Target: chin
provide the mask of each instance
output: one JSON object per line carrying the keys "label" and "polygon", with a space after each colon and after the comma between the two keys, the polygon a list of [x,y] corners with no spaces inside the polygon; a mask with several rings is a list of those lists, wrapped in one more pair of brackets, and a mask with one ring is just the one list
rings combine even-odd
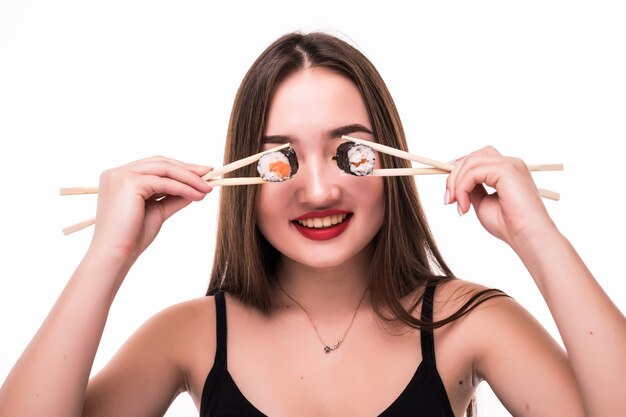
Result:
{"label": "chin", "polygon": [[295,262],[306,267],[318,269],[329,269],[338,267],[342,265],[346,262],[346,259],[313,259],[309,258],[303,259],[298,259],[290,258]]}
{"label": "chin", "polygon": [[371,244],[363,248],[347,248],[344,246],[338,250],[337,246],[333,245],[325,248],[318,248],[314,250],[309,249],[300,251],[292,250],[281,251],[283,256],[287,257],[296,263],[309,268],[326,269],[337,268],[349,263],[362,261],[371,259]]}

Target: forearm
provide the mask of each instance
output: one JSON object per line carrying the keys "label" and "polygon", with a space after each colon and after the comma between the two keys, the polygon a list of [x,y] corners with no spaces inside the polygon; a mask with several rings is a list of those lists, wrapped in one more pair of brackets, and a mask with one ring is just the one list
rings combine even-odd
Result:
{"label": "forearm", "polygon": [[9,374],[0,391],[0,417],[13,417],[39,415],[68,417],[81,415],[85,392],[93,362],[103,331],[111,304],[122,280],[127,271],[127,267],[114,267],[105,259],[92,255],[83,260],[67,284],[44,322]]}
{"label": "forearm", "polygon": [[588,416],[618,416],[626,407],[626,400],[623,395],[623,388],[626,383],[626,321],[623,315],[607,295],[592,275],[568,240],[555,230],[528,239],[514,248],[528,269],[545,299],[558,328],[579,386]]}

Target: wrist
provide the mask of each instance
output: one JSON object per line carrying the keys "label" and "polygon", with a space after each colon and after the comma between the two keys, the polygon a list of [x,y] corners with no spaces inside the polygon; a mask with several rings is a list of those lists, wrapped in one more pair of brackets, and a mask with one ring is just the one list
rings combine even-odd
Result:
{"label": "wrist", "polygon": [[549,221],[532,227],[518,233],[511,240],[510,245],[515,252],[523,259],[525,257],[533,254],[538,255],[545,251],[546,247],[560,241],[564,240],[565,238],[561,233],[553,222]]}
{"label": "wrist", "polygon": [[113,269],[125,270],[128,271],[138,258],[138,254],[135,251],[128,247],[121,247],[109,244],[93,239],[90,244],[85,256],[85,258],[107,265]]}
{"label": "wrist", "polygon": [[120,286],[136,259],[131,257],[126,256],[113,250],[105,250],[90,246],[77,269],[83,271],[88,275],[96,278],[97,284],[100,286],[106,287],[111,291],[113,296],[115,295]]}
{"label": "wrist", "polygon": [[546,289],[547,282],[565,278],[563,274],[555,274],[555,268],[558,269],[567,264],[572,255],[571,245],[568,239],[554,226],[528,235],[517,240],[513,248],[530,273],[533,279],[543,293]]}

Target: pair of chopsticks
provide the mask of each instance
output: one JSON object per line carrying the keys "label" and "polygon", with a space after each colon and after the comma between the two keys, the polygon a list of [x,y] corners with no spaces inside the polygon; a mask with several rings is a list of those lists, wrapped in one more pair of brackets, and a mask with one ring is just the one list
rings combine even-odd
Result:
{"label": "pair of chopsticks", "polygon": [[[214,186],[224,186],[263,184],[267,182],[260,177],[221,178],[218,177],[258,161],[263,155],[277,151],[289,147],[289,142],[275,147],[248,157],[235,161],[217,169],[212,170],[201,178]],[[60,196],[72,195],[98,194],[98,187],[71,187],[69,188],[60,188]],[[64,236],[75,232],[95,224],[96,220],[95,217],[80,222],[63,229]]]}
{"label": "pair of chopsticks", "polygon": [[[383,153],[427,165],[430,168],[402,168],[374,169],[370,175],[379,176],[404,176],[446,174],[455,169],[453,165],[417,155],[373,142],[343,135],[342,139],[361,144]],[[215,186],[226,186],[260,184],[267,182],[259,177],[225,178],[216,178],[257,161],[264,155],[291,146],[287,143],[233,162],[205,174],[202,179]],[[98,187],[75,187],[71,188],[60,188],[61,196],[72,195],[93,194],[98,192]],[[94,224],[97,219],[91,218],[63,229],[63,234],[68,235]],[[541,165],[526,165],[530,171],[563,171],[563,164],[543,164]],[[560,197],[559,193],[543,189],[538,189],[541,196],[548,199],[558,201]]]}
{"label": "pair of chopsticks", "polygon": [[[370,175],[377,176],[400,176],[423,175],[446,174],[452,171],[456,166],[417,155],[373,142],[360,139],[344,135],[342,139],[368,146],[377,151],[404,159],[424,164],[430,166],[430,168],[402,168],[374,169]],[[526,165],[530,171],[563,171],[563,164],[541,164],[539,165]],[[553,191],[542,189],[538,189],[541,196],[548,199],[558,201],[560,198],[560,194]]]}

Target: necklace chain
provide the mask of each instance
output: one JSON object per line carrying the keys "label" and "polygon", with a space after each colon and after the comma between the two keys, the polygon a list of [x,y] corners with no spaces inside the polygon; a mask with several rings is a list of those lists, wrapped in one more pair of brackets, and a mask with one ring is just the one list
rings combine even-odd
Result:
{"label": "necklace chain", "polygon": [[318,329],[307,310],[294,298],[279,284],[278,285],[283,293],[300,307],[304,311],[312,325],[316,333],[318,338],[323,345],[323,349],[325,353],[329,353],[336,350],[341,346],[352,326],[359,308],[363,301],[367,292],[365,291],[358,304],[353,315],[349,325],[345,331],[343,335],[335,344],[331,346],[326,344],[323,340],[320,334]]}

